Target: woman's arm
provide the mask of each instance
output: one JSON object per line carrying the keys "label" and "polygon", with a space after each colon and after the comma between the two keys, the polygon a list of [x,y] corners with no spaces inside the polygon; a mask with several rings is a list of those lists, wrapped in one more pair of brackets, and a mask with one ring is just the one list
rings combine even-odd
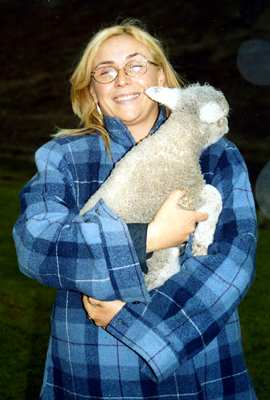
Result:
{"label": "woman's arm", "polygon": [[147,305],[130,303],[126,304],[107,327],[107,331],[139,354],[144,360],[144,372],[153,379],[160,381],[171,375],[178,366],[205,348],[220,332],[244,296],[252,281],[254,274],[254,263],[256,243],[256,218],[254,204],[246,167],[239,152],[234,145],[222,141],[225,145],[225,150],[221,153],[221,144],[212,146],[208,162],[211,172],[211,165],[216,165],[211,183],[221,192],[223,200],[223,208],[215,236],[215,242],[210,246],[208,256],[192,257],[190,242],[183,260],[181,271],[173,276],[159,288],[152,291],[151,302]]}
{"label": "woman's arm", "polygon": [[52,287],[76,290],[97,298],[105,300],[121,299],[125,301],[149,301],[149,295],[146,289],[138,258],[126,224],[100,201],[87,213],[82,218],[79,214],[76,184],[70,171],[77,166],[68,164],[65,157],[68,149],[56,141],[51,141],[39,149],[36,154],[37,173],[21,192],[21,214],[14,227],[13,232],[20,270],[26,275]]}

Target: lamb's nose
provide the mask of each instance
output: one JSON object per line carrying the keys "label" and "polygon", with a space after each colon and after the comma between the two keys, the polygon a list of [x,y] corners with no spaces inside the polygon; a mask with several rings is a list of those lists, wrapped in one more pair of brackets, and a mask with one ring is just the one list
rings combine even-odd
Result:
{"label": "lamb's nose", "polygon": [[146,88],[145,93],[151,97],[156,95],[160,93],[161,89],[160,87],[151,87],[147,89]]}

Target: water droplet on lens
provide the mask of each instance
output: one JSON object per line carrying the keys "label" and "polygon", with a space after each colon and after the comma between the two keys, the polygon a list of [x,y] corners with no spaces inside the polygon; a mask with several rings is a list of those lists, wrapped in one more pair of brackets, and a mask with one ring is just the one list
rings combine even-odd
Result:
{"label": "water droplet on lens", "polygon": [[242,43],[238,51],[237,60],[237,66],[243,78],[253,84],[261,86],[266,86],[270,85],[270,41],[266,40],[258,39],[251,39]]}
{"label": "water droplet on lens", "polygon": [[263,168],[259,174],[259,175],[256,182],[255,189],[255,196],[260,209],[265,216],[270,219],[270,161],[268,161],[268,162]]}

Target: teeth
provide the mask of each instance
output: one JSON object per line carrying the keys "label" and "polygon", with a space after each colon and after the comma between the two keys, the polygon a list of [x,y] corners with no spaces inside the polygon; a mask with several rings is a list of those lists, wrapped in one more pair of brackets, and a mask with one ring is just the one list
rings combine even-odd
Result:
{"label": "teeth", "polygon": [[128,95],[122,95],[115,98],[116,101],[124,101],[136,98],[140,95],[138,94],[132,94]]}

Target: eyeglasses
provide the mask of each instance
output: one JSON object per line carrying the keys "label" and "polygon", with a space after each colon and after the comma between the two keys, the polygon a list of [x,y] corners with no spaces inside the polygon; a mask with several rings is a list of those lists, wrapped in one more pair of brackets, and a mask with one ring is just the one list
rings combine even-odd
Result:
{"label": "eyeglasses", "polygon": [[123,69],[123,70],[127,76],[136,77],[143,75],[147,72],[147,67],[148,63],[153,64],[151,65],[160,66],[153,61],[146,59],[142,59],[135,59],[126,63],[122,68],[118,68],[112,65],[106,66],[101,66],[96,68],[91,74],[91,75],[96,82],[105,84],[110,83],[116,79],[119,75],[119,71]]}

